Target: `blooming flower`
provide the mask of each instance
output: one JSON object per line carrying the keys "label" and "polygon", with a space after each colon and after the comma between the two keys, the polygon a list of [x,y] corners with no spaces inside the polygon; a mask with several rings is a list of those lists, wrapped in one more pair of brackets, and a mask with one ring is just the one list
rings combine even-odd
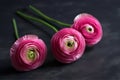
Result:
{"label": "blooming flower", "polygon": [[46,56],[46,51],[47,49],[45,43],[35,35],[26,35],[22,37],[17,40],[12,46],[10,50],[10,55],[12,64],[15,69],[19,71],[28,71],[34,69],[35,69],[40,66],[42,65],[45,60]]}
{"label": "blooming flower", "polygon": [[86,41],[86,45],[91,46],[92,46],[98,43],[101,39],[103,34],[101,25],[99,21],[94,17],[91,15],[86,13],[82,13],[82,14],[77,15],[74,20],[74,25],[73,23],[72,28],[76,29],[77,30],[82,33],[82,34],[84,37]]}
{"label": "blooming flower", "polygon": [[53,53],[53,54],[58,61],[62,63],[70,63],[75,61],[81,57],[85,49],[85,40],[83,36],[82,37],[81,33],[76,30],[72,28],[66,28],[62,29],[53,35],[53,36],[51,40],[51,45]]}

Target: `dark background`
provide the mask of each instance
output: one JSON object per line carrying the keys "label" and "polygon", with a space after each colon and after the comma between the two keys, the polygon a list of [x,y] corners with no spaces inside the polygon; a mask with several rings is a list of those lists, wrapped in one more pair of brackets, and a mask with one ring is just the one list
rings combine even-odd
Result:
{"label": "dark background", "polygon": [[[120,0],[0,0],[0,80],[120,80],[120,41]],[[50,40],[52,36],[55,32],[45,26],[40,25],[26,21],[21,18],[14,13],[18,10],[22,10],[30,14],[32,14],[28,9],[28,8],[29,3],[33,5],[42,11],[49,16],[56,19],[63,21],[63,22],[72,23],[75,16],[80,13],[86,12],[91,14],[95,16],[101,23],[103,28],[104,34],[102,39],[100,43],[99,43],[95,46],[91,48],[87,48],[83,57],[74,63],[70,64],[64,65],[56,61],[52,55],[52,53],[50,49]],[[42,66],[37,69],[27,72],[17,72],[11,65],[9,54],[10,47],[11,47],[15,40],[15,38],[11,20],[14,16],[15,17],[18,25],[19,35],[22,36],[26,34],[35,34],[37,35],[44,40],[47,45],[48,49],[48,55],[46,60],[43,66]],[[62,26],[58,26],[57,29],[63,28]]]}

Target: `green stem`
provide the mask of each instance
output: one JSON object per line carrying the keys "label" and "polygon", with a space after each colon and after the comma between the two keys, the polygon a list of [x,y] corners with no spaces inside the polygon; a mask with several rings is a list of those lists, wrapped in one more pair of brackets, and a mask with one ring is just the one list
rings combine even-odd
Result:
{"label": "green stem", "polygon": [[31,5],[29,5],[29,8],[34,12],[45,19],[56,23],[62,26],[70,26],[71,24],[64,23],[55,19],[51,18],[43,13],[39,10]]}
{"label": "green stem", "polygon": [[16,21],[13,17],[13,25],[15,33],[16,38],[18,39],[19,37],[17,27]]}
{"label": "green stem", "polygon": [[29,20],[35,21],[40,23],[51,28],[52,29],[56,32],[58,31],[55,27],[48,23],[40,19],[26,14],[19,11],[17,11],[17,14],[26,19]]}

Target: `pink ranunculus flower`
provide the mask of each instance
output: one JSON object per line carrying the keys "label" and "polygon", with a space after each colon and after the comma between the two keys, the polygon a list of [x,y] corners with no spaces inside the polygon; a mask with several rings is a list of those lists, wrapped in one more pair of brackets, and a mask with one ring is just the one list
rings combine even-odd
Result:
{"label": "pink ranunculus flower", "polygon": [[47,49],[45,43],[35,35],[26,35],[22,37],[17,40],[12,46],[10,50],[10,55],[12,64],[15,69],[19,71],[29,71],[37,68],[43,64],[45,60],[46,56],[46,53]]}
{"label": "pink ranunculus flower", "polygon": [[76,30],[72,28],[66,28],[62,29],[53,35],[52,40],[51,38],[51,43],[52,51],[54,56],[59,62],[64,63],[71,63],[77,60],[83,55],[85,48],[86,44],[85,46],[85,40],[83,36],[82,37],[81,33]]}
{"label": "pink ranunculus flower", "polygon": [[91,15],[86,13],[82,13],[82,14],[77,15],[74,20],[74,24],[72,25],[72,29],[73,28],[79,31],[80,32],[81,32],[85,39],[87,47],[88,46],[92,46],[96,44],[101,40],[103,33],[102,28],[100,23],[96,18]]}

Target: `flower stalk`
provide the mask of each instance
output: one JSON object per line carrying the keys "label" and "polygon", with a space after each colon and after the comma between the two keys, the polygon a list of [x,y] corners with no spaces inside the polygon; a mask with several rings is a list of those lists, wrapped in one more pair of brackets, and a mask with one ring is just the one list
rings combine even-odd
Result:
{"label": "flower stalk", "polygon": [[52,29],[56,32],[58,31],[55,27],[48,23],[43,20],[40,19],[26,14],[22,12],[18,11],[17,10],[17,14],[22,17],[28,20],[31,20],[42,24],[46,26],[47,26]]}
{"label": "flower stalk", "polygon": [[29,7],[33,12],[37,14],[41,17],[47,20],[58,24],[62,26],[70,26],[72,24],[68,24],[60,21],[52,18],[46,15],[36,8],[31,5],[29,5]]}
{"label": "flower stalk", "polygon": [[17,40],[19,38],[18,29],[17,31],[17,26],[15,18],[13,18],[12,22],[13,20],[13,25],[16,38]]}

